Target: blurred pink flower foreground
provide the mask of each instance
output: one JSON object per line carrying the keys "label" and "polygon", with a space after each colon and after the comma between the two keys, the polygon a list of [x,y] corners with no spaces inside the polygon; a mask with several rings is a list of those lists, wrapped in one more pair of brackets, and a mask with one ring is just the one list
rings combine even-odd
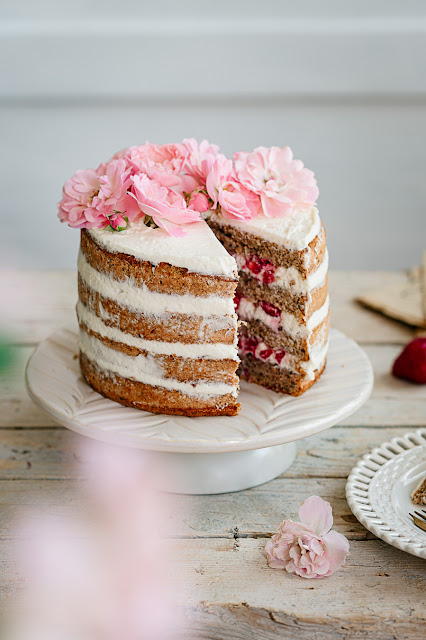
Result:
{"label": "blurred pink flower foreground", "polygon": [[302,522],[295,522],[291,520],[285,520],[280,524],[278,532],[266,543],[265,550],[269,567],[279,569],[284,569],[288,572],[307,578],[320,578],[329,576],[342,566],[349,551],[349,543],[345,536],[331,529],[333,522],[331,505],[318,496],[311,496],[302,503],[299,509],[299,517]]}

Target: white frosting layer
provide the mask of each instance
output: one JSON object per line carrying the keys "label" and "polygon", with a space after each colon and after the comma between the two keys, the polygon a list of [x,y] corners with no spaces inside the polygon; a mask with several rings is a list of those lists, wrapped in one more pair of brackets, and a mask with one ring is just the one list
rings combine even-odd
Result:
{"label": "white frosting layer", "polygon": [[246,232],[293,251],[300,251],[306,248],[309,244],[318,234],[321,228],[321,223],[317,207],[309,207],[295,211],[290,214],[290,215],[278,218],[271,218],[261,215],[249,220],[243,221],[228,219],[214,212],[207,214],[220,225],[227,225],[237,229],[244,233]]}
{"label": "white frosting layer", "polygon": [[115,280],[97,271],[89,265],[82,252],[80,251],[78,262],[78,271],[86,285],[104,297],[114,300],[123,307],[147,314],[163,315],[167,313],[173,313],[192,314],[200,316],[219,315],[235,315],[233,299],[218,296],[198,297],[187,294],[181,295],[164,294],[150,291],[145,284],[139,287],[130,278],[124,282]]}
{"label": "white frosting layer", "polygon": [[[325,251],[324,257],[319,267],[305,278],[302,275],[295,267],[278,267],[274,274],[275,280],[267,286],[274,287],[280,287],[288,289],[292,293],[296,293],[309,294],[315,289],[323,285],[327,275],[329,260],[328,255],[328,251]],[[262,283],[262,271],[258,274],[254,274],[251,270],[244,266],[246,262],[245,256],[238,254],[234,256],[239,270],[251,276]]]}
{"label": "white frosting layer", "polygon": [[98,316],[90,311],[79,301],[77,304],[77,318],[82,322],[91,330],[108,339],[144,350],[157,355],[175,355],[184,358],[191,358],[195,359],[206,358],[217,360],[227,359],[238,360],[236,344],[229,345],[218,343],[208,344],[204,343],[186,344],[178,342],[174,343],[142,339],[105,324]]}
{"label": "white frosting layer", "polygon": [[138,259],[150,262],[155,265],[161,262],[166,262],[174,266],[188,269],[188,271],[207,275],[223,276],[236,279],[237,273],[235,261],[222,246],[206,223],[202,221],[186,225],[183,228],[186,233],[184,237],[172,237],[159,228],[153,229],[146,226],[141,221],[137,221],[121,232],[115,232],[105,229],[95,229],[88,231],[98,244],[110,252],[118,252],[133,256]]}
{"label": "white frosting layer", "polygon": [[230,394],[236,398],[238,389],[237,385],[229,385],[224,383],[208,382],[195,383],[191,382],[180,382],[169,378],[165,378],[163,369],[154,357],[141,355],[129,356],[106,346],[96,338],[89,336],[85,331],[80,331],[80,349],[88,358],[96,363],[98,367],[106,372],[117,374],[122,377],[154,386],[162,387],[169,390],[179,391],[189,396],[206,397],[212,397]]}
{"label": "white frosting layer", "polygon": [[259,320],[276,333],[281,326],[283,331],[292,337],[300,339],[305,338],[309,338],[315,328],[327,317],[329,310],[329,299],[328,295],[322,306],[312,314],[306,323],[300,323],[294,315],[282,310],[281,316],[272,316],[266,313],[262,307],[245,298],[240,299],[238,310],[238,314],[241,319],[246,321]]}

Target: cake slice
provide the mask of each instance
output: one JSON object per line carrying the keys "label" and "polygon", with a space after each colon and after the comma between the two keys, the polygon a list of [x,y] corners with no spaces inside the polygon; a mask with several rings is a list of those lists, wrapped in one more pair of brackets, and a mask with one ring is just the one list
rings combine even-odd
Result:
{"label": "cake slice", "polygon": [[424,478],[416,488],[413,493],[411,497],[413,502],[418,505],[426,505],[426,478]]}
{"label": "cake slice", "polygon": [[146,226],[142,221],[137,221],[119,234],[110,229],[82,229],[78,264],[79,294],[77,313],[80,329],[80,363],[84,378],[98,392],[122,404],[157,413],[197,416],[236,415],[240,407],[237,401],[238,389],[237,318],[234,307],[234,297],[238,279],[235,260],[222,246],[204,221],[186,225],[186,236],[177,238]]}
{"label": "cake slice", "polygon": [[249,220],[228,219],[214,212],[208,216],[208,223],[225,248],[235,259],[238,266],[240,278],[236,295],[236,308],[239,319],[243,321],[239,338],[239,355],[241,359],[239,374],[243,379],[256,383],[278,392],[297,396],[307,390],[321,374],[325,367],[329,332],[329,304],[327,279],[328,261],[325,232],[316,207],[307,207],[280,218],[268,218],[262,215]]}

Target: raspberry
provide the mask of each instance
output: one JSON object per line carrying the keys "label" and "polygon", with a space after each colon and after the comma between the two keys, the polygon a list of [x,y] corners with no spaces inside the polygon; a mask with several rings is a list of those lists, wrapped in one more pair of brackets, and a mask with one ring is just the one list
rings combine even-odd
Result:
{"label": "raspberry", "polygon": [[256,275],[259,274],[263,267],[262,262],[262,261],[258,256],[254,255],[250,255],[244,266],[249,269],[252,273]]}
{"label": "raspberry", "polygon": [[259,358],[263,360],[267,360],[272,354],[273,352],[271,348],[267,348],[259,352]]}
{"label": "raspberry", "polygon": [[258,339],[254,338],[247,337],[242,339],[241,344],[244,353],[251,353],[254,357],[258,344]]}
{"label": "raspberry", "polygon": [[279,317],[281,312],[280,311],[277,307],[268,302],[262,300],[260,303],[261,308],[269,315],[275,317]]}
{"label": "raspberry", "polygon": [[241,293],[235,291],[234,300],[235,309],[238,310],[240,302],[240,301],[242,297]]}
{"label": "raspberry", "polygon": [[275,279],[275,267],[271,266],[267,266],[262,276],[263,283],[267,285],[272,283]]}
{"label": "raspberry", "polygon": [[394,362],[392,370],[393,375],[397,377],[421,384],[426,384],[426,338],[417,338],[406,345],[402,352]]}
{"label": "raspberry", "polygon": [[282,359],[283,359],[286,354],[287,353],[283,350],[279,350],[275,352],[274,357],[278,364],[281,364]]}

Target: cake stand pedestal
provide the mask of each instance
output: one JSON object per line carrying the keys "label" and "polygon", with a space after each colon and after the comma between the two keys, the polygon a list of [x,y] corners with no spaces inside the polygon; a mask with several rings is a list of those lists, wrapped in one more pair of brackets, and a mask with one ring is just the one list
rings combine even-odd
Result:
{"label": "cake stand pedestal", "polygon": [[50,414],[58,423],[83,435],[102,441],[151,451],[169,472],[160,480],[161,488],[169,492],[195,494],[214,494],[242,490],[267,482],[285,471],[293,462],[296,450],[295,441],[324,430],[340,422],[359,408],[369,396],[373,385],[373,375],[371,365],[365,353],[355,342],[336,330],[331,330],[327,366],[325,372],[314,386],[298,398],[278,394],[254,384],[242,382],[240,396],[242,410],[238,416],[203,417],[195,418],[154,414],[123,406],[103,397],[86,384],[80,373],[78,361],[78,333],[74,328],[60,330],[38,346],[28,362],[26,374],[27,389],[33,400]]}

